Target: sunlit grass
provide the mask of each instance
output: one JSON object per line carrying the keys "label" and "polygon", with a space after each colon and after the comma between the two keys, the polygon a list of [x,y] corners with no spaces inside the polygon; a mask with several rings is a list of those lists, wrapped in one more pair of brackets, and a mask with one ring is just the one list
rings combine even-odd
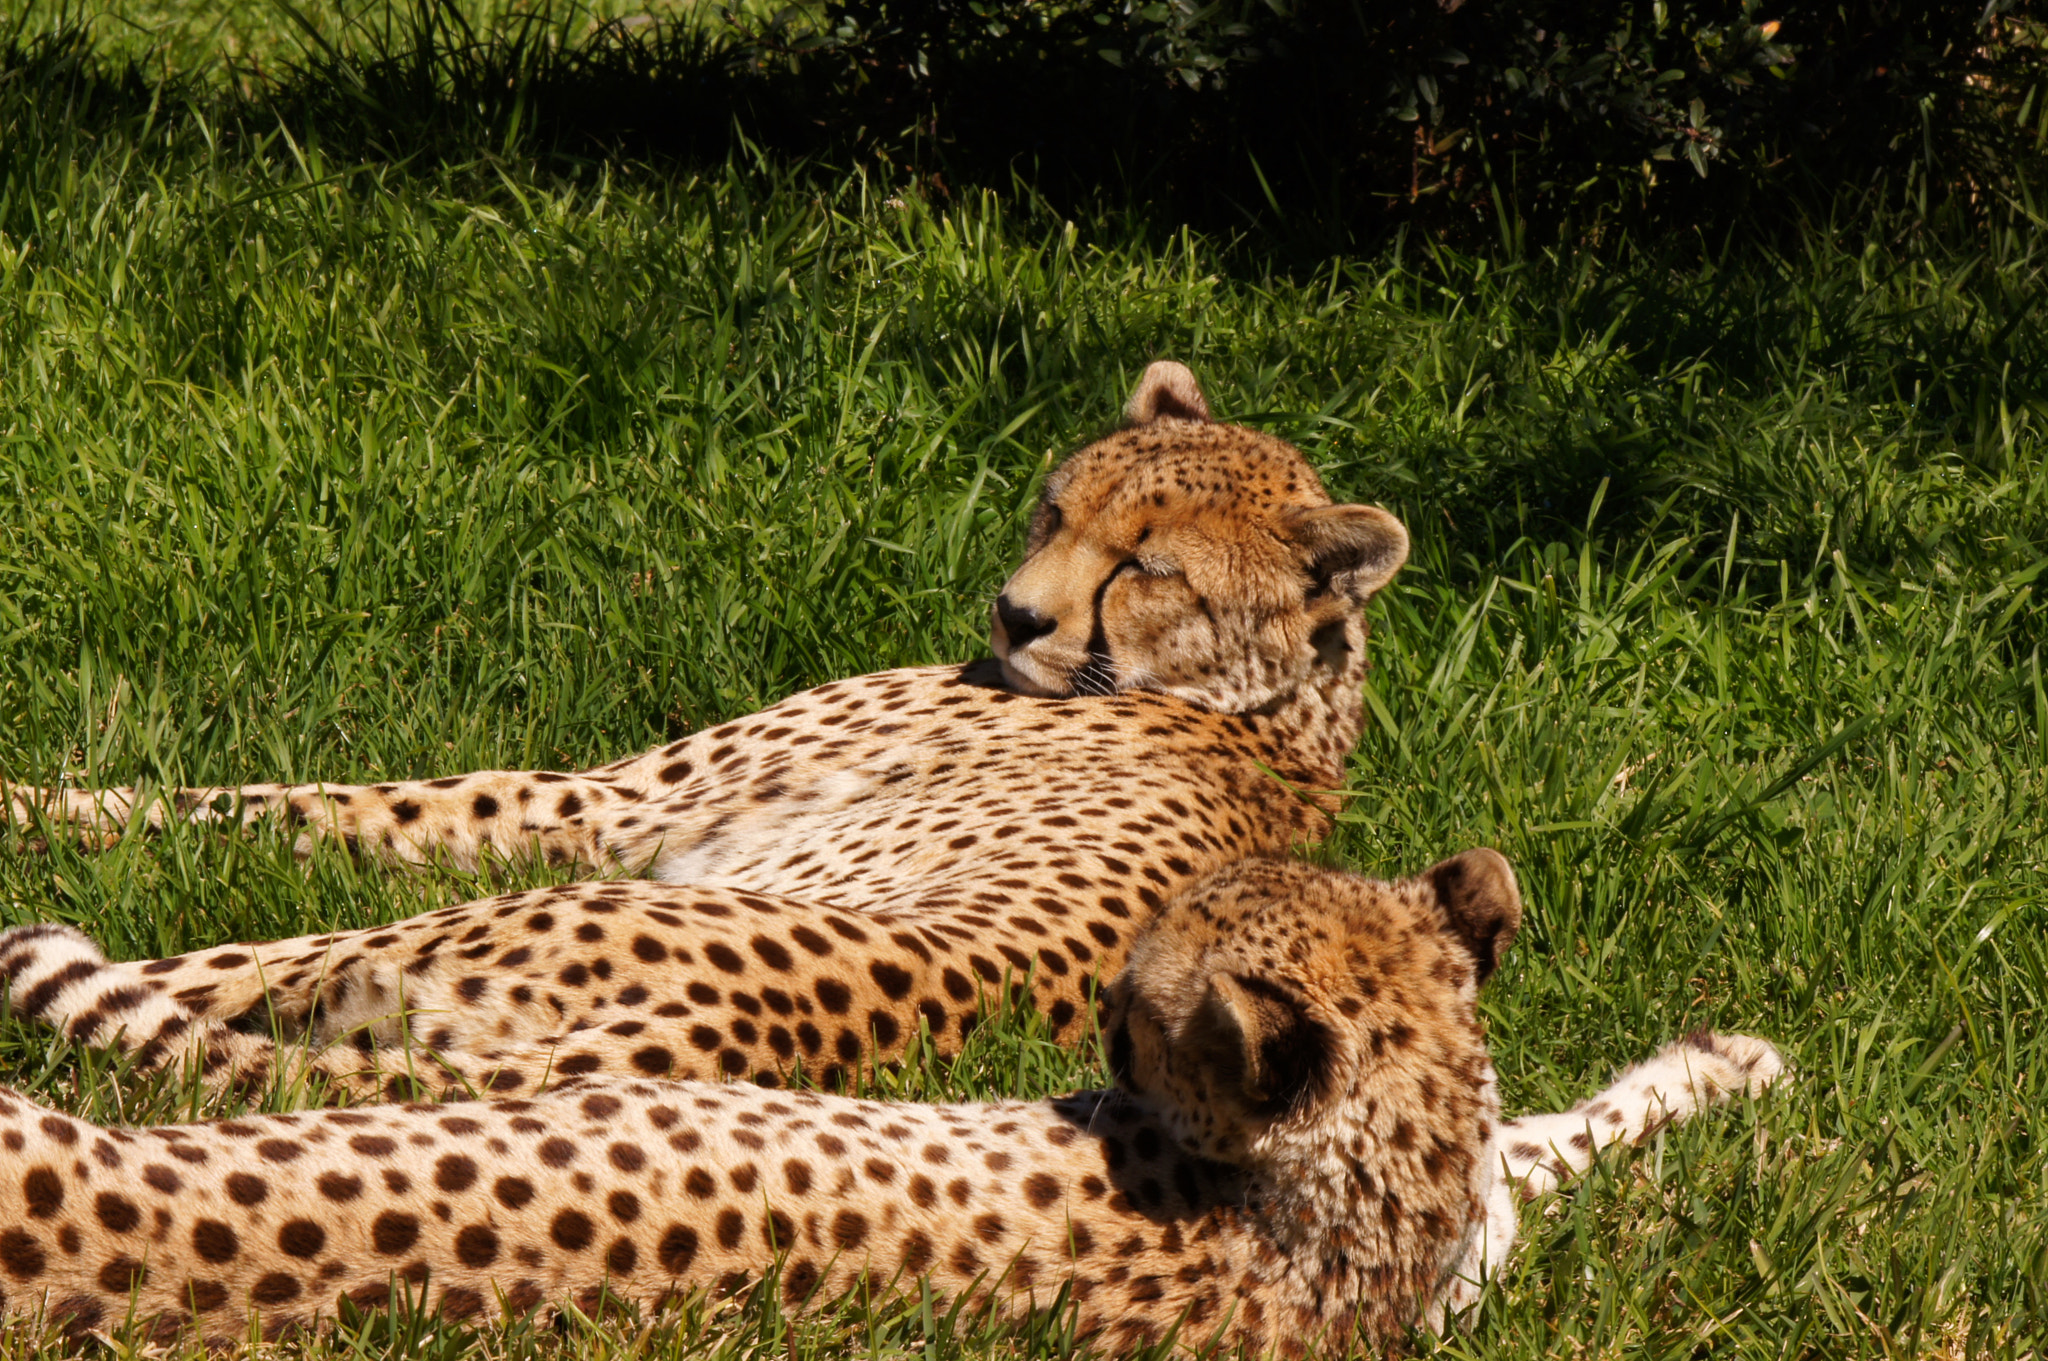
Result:
{"label": "sunlit grass", "polygon": [[[171,102],[24,58],[0,71],[0,775],[31,781],[362,779],[599,762],[842,674],[981,654],[988,606],[1049,460],[1107,426],[1141,365],[1160,354],[1190,361],[1220,412],[1298,441],[1341,495],[1386,503],[1410,523],[1416,559],[1375,608],[1370,716],[1331,860],[1372,873],[1407,872],[1474,843],[1501,847],[1520,872],[1528,922],[1486,1005],[1511,1108],[1565,1104],[1671,1035],[1704,1024],[1770,1036],[1796,1065],[1787,1090],[1613,1161],[1524,1224],[1529,1241],[1458,1355],[2039,1354],[2048,1263],[2048,1163],[2034,1129],[2048,1089],[2042,814],[2048,738],[2038,574],[2048,558],[2041,247],[2025,222],[1940,253],[1900,254],[1877,223],[1818,227],[1801,255],[1615,248],[1598,257],[1472,260],[1417,248],[1276,275],[1249,244],[1182,236],[1121,208],[1068,219],[1020,193],[931,202],[898,183],[811,167],[388,158],[210,95]],[[123,956],[382,922],[508,885],[373,872],[332,854],[295,864],[284,838],[182,830],[97,855],[0,849],[0,921],[73,920]],[[912,1297],[791,1325],[771,1306],[685,1313],[645,1334],[613,1323],[475,1330],[400,1316],[295,1348],[322,1356],[1072,1355],[1058,1326],[1006,1331]],[[175,1079],[142,1080],[12,1021],[0,1028],[4,1080],[90,1119],[148,1123],[218,1110]],[[985,1029],[968,1059],[870,1076],[891,1099],[1035,1096],[1100,1079],[1093,1054],[1060,1052],[1021,1017]],[[276,10],[215,11],[283,44]],[[34,1355],[32,1329],[9,1326],[0,1353]]]}

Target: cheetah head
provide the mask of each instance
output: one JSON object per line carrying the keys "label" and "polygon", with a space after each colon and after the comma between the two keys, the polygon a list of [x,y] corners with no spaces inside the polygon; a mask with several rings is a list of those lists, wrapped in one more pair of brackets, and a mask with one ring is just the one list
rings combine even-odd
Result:
{"label": "cheetah head", "polygon": [[1110,987],[1104,1030],[1117,1084],[1150,1106],[1190,1152],[1221,1162],[1255,1166],[1330,1128],[1334,1112],[1347,1111],[1368,1125],[1351,1136],[1392,1150],[1484,1144],[1474,1132],[1487,1113],[1490,1071],[1476,1009],[1477,991],[1519,928],[1520,899],[1511,867],[1497,852],[1474,849],[1411,879],[1390,884],[1278,860],[1248,860],[1213,876],[1166,908],[1134,947],[1125,969]]}
{"label": "cheetah head", "polygon": [[1027,694],[1063,696],[1141,689],[1164,692],[1222,713],[1252,712],[1291,694],[1318,665],[1342,668],[1363,640],[1362,606],[1406,561],[1409,539],[1399,520],[1374,506],[1333,504],[1314,470],[1297,450],[1277,438],[1210,420],[1205,399],[1185,366],[1164,361],[1150,365],[1126,407],[1126,428],[1073,454],[1049,476],[1030,528],[1025,558],[996,600],[991,640],[1009,685]]}

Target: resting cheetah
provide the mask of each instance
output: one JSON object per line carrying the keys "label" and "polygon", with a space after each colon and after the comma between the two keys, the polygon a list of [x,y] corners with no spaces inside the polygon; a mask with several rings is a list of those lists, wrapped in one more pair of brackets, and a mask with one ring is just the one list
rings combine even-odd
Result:
{"label": "resting cheetah", "polygon": [[[184,818],[252,820],[277,810],[299,826],[302,847],[328,836],[392,861],[469,866],[528,853],[604,871],[652,871],[665,885],[616,882],[502,896],[385,927],[113,965],[73,929],[33,925],[0,935],[0,976],[12,981],[13,1006],[92,1044],[122,1043],[153,1065],[197,1054],[216,1084],[261,1082],[277,1065],[273,1034],[303,1037],[299,1063],[361,1093],[396,1088],[526,1094],[558,1076],[750,1076],[771,1085],[798,1071],[827,1086],[851,1066],[897,1058],[922,1022],[941,1053],[953,1052],[1000,988],[1028,980],[1031,1001],[1069,1043],[1083,1035],[1091,980],[1119,969],[1133,933],[1172,894],[1215,867],[1319,839],[1361,725],[1366,602],[1406,561],[1406,531],[1382,509],[1332,504],[1305,458],[1279,439],[1214,421],[1186,369],[1159,362],[1136,387],[1121,431],[1075,453],[1048,477],[1022,562],[995,603],[994,663],[893,671],[827,685],[653,752],[580,774],[490,772],[421,782],[175,791],[167,797]],[[167,805],[123,791],[14,790],[15,816],[66,819],[87,830],[163,821]]]}
{"label": "resting cheetah", "polygon": [[494,1315],[571,1301],[592,1312],[602,1291],[642,1305],[688,1290],[736,1291],[780,1262],[780,1287],[793,1306],[922,1275],[939,1296],[986,1299],[1007,1310],[1047,1304],[1066,1285],[1081,1328],[1117,1351],[1168,1332],[1296,1355],[1317,1340],[1388,1339],[1418,1320],[1436,1327],[1467,1304],[1515,1239],[1517,1200],[1588,1164],[1595,1150],[1773,1081],[1781,1063],[1766,1042],[1706,1034],[1672,1045],[1572,1112],[1503,1122],[1475,1003],[1479,985],[1517,929],[1521,904],[1506,860],[1475,850],[1393,885],[1274,860],[1249,861],[1212,876],[1159,915],[1108,992],[1108,1035],[1117,1088],[1046,1101],[939,1106],[895,1105],[735,1085],[581,1078],[529,1099],[275,1115],[134,1132],[90,1127],[13,1098],[0,1102],[0,1266],[9,1310],[44,1310],[76,1331],[116,1331],[132,1316],[163,1339],[190,1320],[209,1339],[243,1338],[252,1311],[266,1336],[316,1324],[342,1294],[376,1305],[400,1282],[449,1316]]}

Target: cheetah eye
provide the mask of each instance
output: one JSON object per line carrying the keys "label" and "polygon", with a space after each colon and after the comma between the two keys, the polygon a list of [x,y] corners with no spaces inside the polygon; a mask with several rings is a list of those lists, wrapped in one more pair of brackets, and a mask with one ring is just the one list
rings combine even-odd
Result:
{"label": "cheetah eye", "polygon": [[1027,535],[1027,552],[1036,553],[1054,535],[1063,527],[1064,521],[1063,513],[1057,503],[1047,500],[1042,502],[1034,514]]}

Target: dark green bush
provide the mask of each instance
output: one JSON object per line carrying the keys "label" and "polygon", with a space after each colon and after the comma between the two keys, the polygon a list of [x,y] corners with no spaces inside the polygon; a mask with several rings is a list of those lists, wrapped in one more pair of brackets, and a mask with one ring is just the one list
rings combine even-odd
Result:
{"label": "dark green bush", "polygon": [[1224,202],[1313,207],[1355,223],[1423,213],[1441,222],[1480,213],[1490,225],[1497,194],[1520,213],[1552,223],[1600,214],[1651,214],[1712,225],[1839,190],[1883,181],[1897,193],[1972,200],[2039,159],[2048,122],[2042,28],[2020,0],[1888,0],[1852,5],[1812,0],[1086,0],[831,0],[798,59],[874,105],[914,114],[954,152],[978,159],[1030,158],[1087,181],[1117,171],[1160,188],[1196,211]]}
{"label": "dark green bush", "polygon": [[[2022,0],[1885,0],[1850,6],[1819,0],[910,0],[816,0],[763,20],[755,9],[635,25],[592,25],[573,0],[538,4],[489,29],[473,29],[458,0],[393,0],[363,11],[340,41],[310,35],[298,63],[245,80],[251,124],[406,159],[490,155],[722,159],[741,142],[776,152],[887,166],[886,179],[941,199],[964,185],[1026,181],[1054,203],[1133,202],[1165,222],[1237,229],[1256,225],[1258,246],[1318,256],[1366,244],[1407,222],[1463,238],[1601,239],[1617,230],[1752,237],[1853,208],[1907,224],[1943,215],[1982,225],[1998,212],[2038,220],[2030,199],[2048,144],[2048,31]],[[39,85],[85,82],[37,114],[88,123],[107,98],[143,116],[167,91],[97,61],[74,34],[21,35],[0,59]]]}

